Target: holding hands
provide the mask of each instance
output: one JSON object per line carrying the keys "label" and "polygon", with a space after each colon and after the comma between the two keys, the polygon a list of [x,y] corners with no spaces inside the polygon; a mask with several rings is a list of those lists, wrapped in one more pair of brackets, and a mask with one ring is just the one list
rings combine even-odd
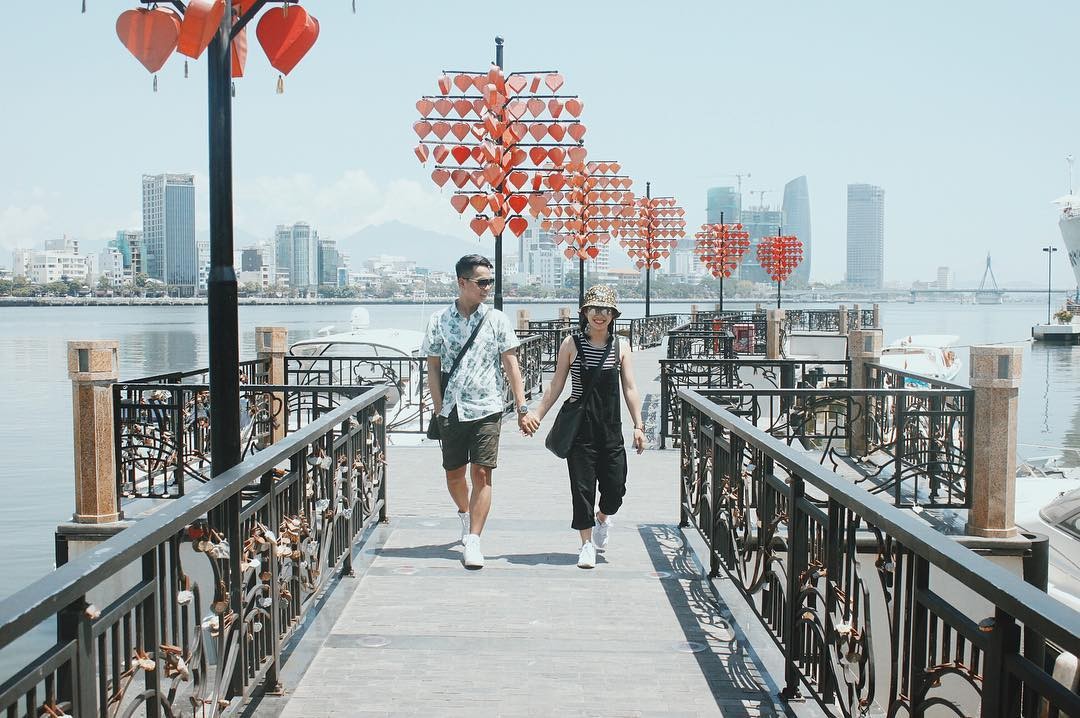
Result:
{"label": "holding hands", "polygon": [[523,435],[530,436],[534,435],[540,425],[540,420],[534,412],[530,411],[524,414],[518,414],[518,425]]}

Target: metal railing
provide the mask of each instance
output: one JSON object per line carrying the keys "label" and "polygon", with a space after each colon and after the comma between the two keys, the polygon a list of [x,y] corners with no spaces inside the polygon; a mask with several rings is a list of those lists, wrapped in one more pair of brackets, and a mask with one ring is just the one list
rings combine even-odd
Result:
{"label": "metal railing", "polygon": [[[530,322],[530,329],[517,329],[519,338],[530,337],[539,337],[540,343],[541,368],[542,372],[550,373],[554,372],[557,361],[558,351],[564,339],[574,331],[573,326],[567,324],[556,327],[531,327],[534,322]],[[539,324],[547,322],[535,322]]]}
{"label": "metal railing", "polygon": [[790,699],[807,690],[831,715],[964,715],[1005,716],[1080,715],[1080,697],[1058,683],[1047,669],[1046,640],[1074,655],[1080,654],[1080,615],[1008,571],[941,534],[911,514],[892,507],[694,391],[682,389],[677,398],[683,403],[680,484],[681,525],[694,527],[707,544],[711,577],[723,573],[744,597],[785,658],[784,697]]}
{"label": "metal railing", "polygon": [[737,311],[726,311],[724,312],[698,313],[697,318],[677,328],[676,331],[703,332],[727,332],[733,335],[733,351],[739,355],[765,355],[767,348],[767,332],[768,326],[767,315],[763,312]]}
{"label": "metal railing", "polygon": [[661,449],[666,448],[668,439],[677,444],[681,426],[679,414],[680,403],[674,400],[680,388],[706,389],[737,388],[790,388],[803,387],[846,388],[850,386],[850,360],[773,360],[758,358],[660,359],[660,383],[661,397],[659,443]]}
{"label": "metal railing", "polygon": [[[112,385],[114,448],[117,495],[122,499],[145,498],[175,498],[184,495],[187,479],[205,483],[210,477],[210,384],[185,381],[207,376],[205,372],[190,372],[183,383],[125,382]],[[241,457],[247,457],[270,445],[274,428],[281,427],[286,435],[357,394],[356,389],[332,389],[325,387],[259,384],[240,386]]]}
{"label": "metal railing", "polygon": [[[821,310],[788,309],[784,311],[787,332],[795,331],[838,332],[840,327],[840,309]],[[873,309],[844,309],[848,316],[848,329],[874,328],[875,323]]]}
{"label": "metal railing", "polygon": [[[385,425],[381,419],[388,388],[363,389],[362,394],[217,477],[68,562],[66,544],[58,544],[58,569],[0,602],[0,652],[21,668],[0,686],[0,712],[12,716],[194,715],[233,714],[257,686],[278,687],[282,646],[293,635],[336,575],[351,572],[353,545],[373,523],[386,520]],[[55,632],[43,648],[27,649],[28,634],[50,633]]]}
{"label": "metal railing", "polygon": [[[854,484],[865,484],[872,493],[888,496],[896,507],[969,508],[970,500],[969,484],[972,473],[973,392],[969,390],[907,389],[721,389],[700,391],[702,395],[790,446],[797,441],[804,450],[813,452],[821,465],[827,460],[835,470],[843,463],[852,470]],[[856,433],[862,440],[860,450],[852,454]]]}
{"label": "metal railing", "polygon": [[673,314],[661,314],[638,318],[616,320],[616,330],[621,333],[625,333],[629,340],[632,349],[636,350],[658,346],[662,343],[664,336],[681,324],[685,324],[689,315]]}
{"label": "metal railing", "polygon": [[731,358],[735,356],[733,335],[725,331],[700,331],[678,328],[668,333],[667,359],[688,359]]}

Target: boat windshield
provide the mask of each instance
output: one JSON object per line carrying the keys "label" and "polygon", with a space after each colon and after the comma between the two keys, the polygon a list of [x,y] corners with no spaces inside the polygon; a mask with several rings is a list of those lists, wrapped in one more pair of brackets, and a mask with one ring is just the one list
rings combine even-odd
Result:
{"label": "boat windshield", "polygon": [[1075,489],[1062,494],[1042,508],[1039,512],[1040,516],[1047,524],[1054,525],[1080,539],[1080,489]]}
{"label": "boat windshield", "polygon": [[294,356],[313,357],[319,356],[330,357],[376,357],[399,358],[411,356],[404,348],[361,342],[346,342],[335,341],[331,342],[300,343],[293,346],[291,352]]}

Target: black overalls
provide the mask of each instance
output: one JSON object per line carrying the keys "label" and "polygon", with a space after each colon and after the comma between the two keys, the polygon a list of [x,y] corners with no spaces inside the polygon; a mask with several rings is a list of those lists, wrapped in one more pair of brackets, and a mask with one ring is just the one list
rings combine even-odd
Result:
{"label": "black overalls", "polygon": [[[567,458],[573,507],[572,529],[582,530],[593,527],[596,523],[594,510],[597,485],[600,491],[599,510],[606,515],[613,515],[619,510],[624,496],[627,471],[626,456],[621,426],[620,397],[620,366],[619,343],[616,338],[612,352],[615,356],[614,367],[600,370],[596,377],[596,387],[586,399],[581,425],[572,449]],[[575,334],[574,339],[579,355],[583,357],[582,342],[587,340]],[[583,383],[596,365],[585,364]]]}

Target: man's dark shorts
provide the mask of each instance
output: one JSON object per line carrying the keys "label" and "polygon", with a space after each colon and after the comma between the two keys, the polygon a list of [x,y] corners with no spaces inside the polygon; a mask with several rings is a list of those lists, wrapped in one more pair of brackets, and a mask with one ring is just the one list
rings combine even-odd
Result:
{"label": "man's dark shorts", "polygon": [[456,407],[448,418],[440,417],[441,444],[443,459],[443,468],[448,471],[459,468],[470,463],[495,469],[497,465],[501,425],[501,414],[497,413],[472,421],[459,421]]}

